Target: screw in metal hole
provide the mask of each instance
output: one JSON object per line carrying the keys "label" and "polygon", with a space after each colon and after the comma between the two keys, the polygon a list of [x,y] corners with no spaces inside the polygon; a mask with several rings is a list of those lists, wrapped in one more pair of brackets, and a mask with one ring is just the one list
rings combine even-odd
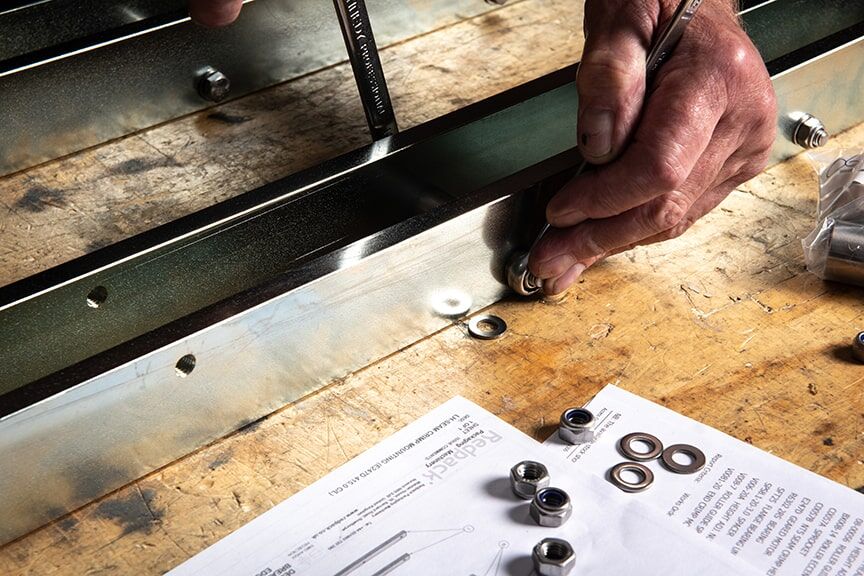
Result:
{"label": "screw in metal hole", "polygon": [[196,89],[199,95],[206,100],[214,102],[219,102],[225,99],[229,94],[231,85],[230,80],[226,75],[212,67],[208,66],[198,73],[196,81]]}
{"label": "screw in metal hole", "polygon": [[794,123],[792,130],[791,138],[792,142],[806,149],[811,149],[820,147],[827,143],[829,135],[825,127],[819,119],[808,113],[794,113],[790,117]]}
{"label": "screw in metal hole", "polygon": [[575,553],[571,545],[565,540],[558,538],[545,538],[536,545],[532,551],[532,559],[535,571],[540,576],[567,576],[571,571],[575,564]]}

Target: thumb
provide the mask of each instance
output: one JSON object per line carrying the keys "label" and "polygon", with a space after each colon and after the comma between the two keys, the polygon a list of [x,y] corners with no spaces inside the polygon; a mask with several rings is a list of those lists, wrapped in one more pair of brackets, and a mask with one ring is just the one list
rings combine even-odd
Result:
{"label": "thumb", "polygon": [[189,0],[189,10],[192,20],[206,27],[218,27],[227,25],[234,21],[238,16],[242,5],[242,0]]}
{"label": "thumb", "polygon": [[579,97],[578,134],[580,152],[586,160],[595,164],[609,162],[621,152],[638,120],[645,94],[645,75],[647,52],[658,15],[649,13],[649,8],[638,9],[637,5],[658,4],[654,2],[627,2],[602,0],[586,3],[586,27],[587,36],[583,56],[577,72],[577,88]]}

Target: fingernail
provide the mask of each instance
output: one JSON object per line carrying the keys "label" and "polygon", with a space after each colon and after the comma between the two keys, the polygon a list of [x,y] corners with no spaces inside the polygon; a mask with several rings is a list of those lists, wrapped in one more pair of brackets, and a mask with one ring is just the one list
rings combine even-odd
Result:
{"label": "fingernail", "polygon": [[554,278],[563,274],[569,270],[575,261],[572,256],[565,254],[553,257],[547,260],[542,261],[537,264],[537,276],[542,279]]}
{"label": "fingernail", "polygon": [[561,293],[568,289],[571,285],[577,281],[586,268],[583,264],[577,263],[564,274],[550,282],[545,282],[544,287],[549,295],[553,295]]}
{"label": "fingernail", "polygon": [[605,156],[611,152],[612,142],[612,135],[614,124],[614,116],[612,111],[595,108],[588,108],[582,114],[579,121],[580,141],[579,150],[586,156],[595,158]]}

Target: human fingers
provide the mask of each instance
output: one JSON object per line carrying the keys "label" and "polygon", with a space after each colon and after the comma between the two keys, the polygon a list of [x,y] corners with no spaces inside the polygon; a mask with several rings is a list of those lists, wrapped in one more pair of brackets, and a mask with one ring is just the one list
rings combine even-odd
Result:
{"label": "human fingers", "polygon": [[189,0],[189,10],[191,18],[196,22],[207,27],[218,27],[227,25],[233,22],[239,15],[242,5],[242,0]]}

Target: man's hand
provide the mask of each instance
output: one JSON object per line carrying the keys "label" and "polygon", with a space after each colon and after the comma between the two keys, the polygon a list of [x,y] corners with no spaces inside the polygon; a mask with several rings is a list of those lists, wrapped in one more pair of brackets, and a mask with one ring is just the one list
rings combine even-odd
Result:
{"label": "man's hand", "polygon": [[603,165],[572,180],[550,200],[546,216],[552,227],[531,253],[529,269],[542,280],[546,294],[560,293],[573,284],[587,267],[606,256],[640,245],[677,237],[720,202],[737,185],[757,175],[766,164],[775,133],[776,107],[772,85],[759,53],[739,25],[731,0],[705,0],[673,54],[660,70],[647,97],[645,87],[646,56],[653,38],[674,12],[678,0],[587,0],[585,17],[586,45],[576,81],[579,94],[579,149],[589,162]]}
{"label": "man's hand", "polygon": [[208,27],[215,27],[224,26],[231,23],[238,17],[242,4],[242,0],[189,0],[189,10],[191,18],[196,22]]}

